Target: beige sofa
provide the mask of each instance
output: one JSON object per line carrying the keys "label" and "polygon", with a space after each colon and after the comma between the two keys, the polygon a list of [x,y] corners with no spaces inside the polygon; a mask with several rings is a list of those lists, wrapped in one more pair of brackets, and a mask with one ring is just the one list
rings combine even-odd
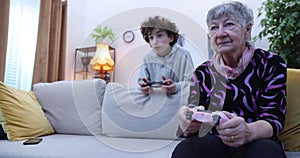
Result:
{"label": "beige sofa", "polygon": [[285,150],[287,151],[288,157],[291,157],[296,158],[300,157],[300,92],[299,94],[300,86],[300,70],[298,69],[288,69],[287,74],[287,107],[285,125],[283,132],[280,134],[279,139],[283,142]]}
{"label": "beige sofa", "polygon": [[[8,140],[0,140],[0,158],[31,158],[35,157],[42,158],[67,158],[72,157],[72,158],[123,157],[137,158],[158,157],[166,158],[170,156],[174,148],[179,142],[176,138],[176,129],[178,125],[176,115],[177,109],[186,103],[187,91],[187,87],[182,87],[182,91],[176,96],[172,97],[165,95],[158,89],[154,95],[145,98],[133,89],[129,89],[117,83],[111,83],[107,85],[101,80],[88,80],[84,81],[63,81],[52,83],[42,83],[34,85],[35,98],[28,92],[22,92],[9,88],[0,83],[0,88],[1,124],[7,126],[10,130],[6,129],[10,138],[14,141]],[[279,138],[284,143],[286,152],[289,158],[293,158],[300,157],[300,109],[299,111],[300,96],[297,90],[300,89],[299,85],[300,71],[293,69],[289,69],[287,82],[288,98],[287,114],[285,127]],[[23,145],[22,143],[29,137],[36,137],[38,136],[42,137],[43,141],[37,145]],[[2,105],[9,102],[20,105],[10,109]],[[23,106],[29,107],[16,110]]]}
{"label": "beige sofa", "polygon": [[[104,157],[111,158],[120,157],[124,158],[128,157],[132,158],[149,157],[170,157],[172,151],[179,141],[177,140],[176,133],[178,126],[176,114],[178,108],[186,103],[187,90],[184,94],[181,91],[175,95],[168,96],[159,89],[155,89],[156,92],[146,97],[138,89],[128,88],[117,83],[110,83],[107,85],[103,80],[95,79],[96,80],[74,81],[64,81],[49,83],[41,83],[33,85],[33,93],[14,89],[0,83],[0,90],[1,124],[5,127],[5,131],[10,140],[0,140],[0,158],[31,158],[36,157],[41,158],[45,157],[54,158],[91,158]],[[40,137],[43,139],[38,145],[23,145],[23,142],[29,137]]]}

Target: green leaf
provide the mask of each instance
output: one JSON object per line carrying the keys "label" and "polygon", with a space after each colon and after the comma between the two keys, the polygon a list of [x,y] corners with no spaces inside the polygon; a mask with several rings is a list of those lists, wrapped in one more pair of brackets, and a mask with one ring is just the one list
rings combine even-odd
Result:
{"label": "green leaf", "polygon": [[101,25],[99,25],[94,29],[92,30],[95,32],[91,33],[91,37],[94,39],[96,43],[100,42],[106,38],[108,38],[113,41],[115,37],[115,33],[113,32],[112,28],[107,27],[109,26],[104,26],[103,29]]}
{"label": "green leaf", "polygon": [[[287,61],[288,67],[292,67],[291,66],[300,68],[300,44],[299,46],[300,40],[300,0],[264,0],[261,5],[258,9],[258,17],[263,17],[259,23],[262,28],[261,32],[257,33],[259,34],[253,38],[254,40],[261,39],[264,37],[267,37],[270,43],[269,49],[272,51],[277,52]],[[265,17],[261,16],[264,15]]]}

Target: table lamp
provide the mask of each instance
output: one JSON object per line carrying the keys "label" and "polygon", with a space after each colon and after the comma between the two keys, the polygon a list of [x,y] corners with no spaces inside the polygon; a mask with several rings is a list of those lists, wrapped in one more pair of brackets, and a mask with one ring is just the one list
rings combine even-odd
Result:
{"label": "table lamp", "polygon": [[108,82],[110,81],[110,76],[109,72],[113,71],[114,69],[114,61],[111,56],[110,53],[109,49],[109,45],[105,43],[98,43],[96,47],[96,52],[94,56],[91,60],[90,65],[91,69],[95,72],[94,78],[100,78]]}

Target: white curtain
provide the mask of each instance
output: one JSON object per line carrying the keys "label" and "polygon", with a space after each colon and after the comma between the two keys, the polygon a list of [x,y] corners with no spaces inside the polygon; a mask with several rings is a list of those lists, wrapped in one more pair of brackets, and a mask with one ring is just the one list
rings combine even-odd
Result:
{"label": "white curtain", "polygon": [[36,47],[37,39],[38,26],[39,12],[39,8],[40,0],[11,0],[10,6],[9,21],[8,43],[6,61],[4,83],[18,89],[27,90],[31,90],[32,79],[33,75],[33,68],[34,64]]}

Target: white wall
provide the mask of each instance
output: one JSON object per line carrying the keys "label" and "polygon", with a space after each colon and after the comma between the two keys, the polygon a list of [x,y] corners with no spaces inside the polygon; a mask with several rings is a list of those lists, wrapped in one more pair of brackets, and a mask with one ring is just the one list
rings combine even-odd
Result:
{"label": "white wall", "polygon": [[[184,34],[186,40],[185,45],[191,52],[195,65],[197,65],[208,58],[207,47],[207,27],[205,21],[207,11],[215,5],[222,2],[222,0],[198,1],[200,0],[188,0],[184,2],[180,0],[126,0],[122,1],[116,0],[103,1],[93,0],[69,0],[68,17],[68,30],[67,71],[67,79],[72,79],[73,75],[74,59],[74,52],[76,48],[81,47],[94,45],[94,41],[89,36],[93,29],[99,24],[113,28],[114,32],[117,34],[116,39],[112,44],[116,49],[117,53],[116,72],[116,81],[125,84],[130,84],[131,82],[135,82],[135,79],[130,80],[129,77],[134,77],[137,72],[136,63],[140,62],[143,54],[147,53],[149,47],[141,38],[138,28],[142,21],[149,16],[156,15],[161,15],[165,16],[178,25],[180,33]],[[252,37],[258,34],[260,30],[258,26],[257,11],[261,4],[261,0],[240,0],[253,9],[255,19],[252,33]],[[122,35],[126,30],[133,30],[136,36],[135,40],[131,43],[128,44],[123,42]],[[263,41],[256,42],[256,46],[264,49],[268,49],[268,43],[266,39],[262,40]]]}

